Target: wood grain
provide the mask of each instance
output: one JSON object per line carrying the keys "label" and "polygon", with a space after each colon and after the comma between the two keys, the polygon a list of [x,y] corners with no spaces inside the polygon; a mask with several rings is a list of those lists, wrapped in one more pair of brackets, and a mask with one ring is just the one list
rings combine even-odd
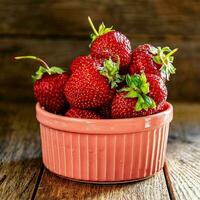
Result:
{"label": "wood grain", "polygon": [[40,142],[38,132],[34,115],[34,110],[33,106],[22,104],[18,105],[2,104],[1,102],[0,107],[0,200],[17,200],[30,199],[32,195],[39,172],[41,167],[40,150]]}
{"label": "wood grain", "polygon": [[[32,101],[33,98],[31,89],[32,87],[31,76],[39,65],[40,64],[33,61],[14,61],[13,57],[19,55],[27,55],[31,54],[36,55],[48,61],[49,65],[58,65],[64,67],[68,67],[70,62],[78,55],[87,55],[89,51],[88,45],[90,40],[55,39],[25,39],[21,38],[15,39],[5,38],[0,40],[0,53],[1,51],[0,60],[1,64],[0,87],[0,99],[1,99],[7,102]],[[162,46],[167,45],[180,48],[176,55],[175,65],[177,68],[177,72],[175,76],[173,76],[168,84],[169,90],[169,100],[190,101],[200,101],[199,83],[200,81],[200,70],[199,66],[200,60],[200,54],[196,53],[200,48],[200,42],[196,41],[187,41],[183,42],[178,40],[168,39],[167,41],[151,40],[151,43]],[[140,43],[149,42],[138,39],[131,38],[132,44],[133,47]]]}
{"label": "wood grain", "polygon": [[169,199],[169,197],[166,185],[164,176],[162,171],[155,176],[150,179],[143,181],[135,183],[124,184],[110,185],[98,185],[90,184],[78,183],[61,178],[56,176],[49,172],[50,171],[45,170],[36,196],[36,200],[59,199],[64,199],[68,200],[74,199],[79,200],[100,199],[111,200],[116,199],[120,200],[124,199],[131,200],[160,200],[160,199],[164,200]]}
{"label": "wood grain", "polygon": [[169,142],[167,152],[168,163],[169,173],[172,185],[175,192],[175,196],[177,200],[196,200],[200,199],[200,189],[199,191],[200,183],[200,172],[199,174],[200,164],[199,160],[200,156],[200,104],[187,105],[189,104],[180,104],[175,107],[175,117],[171,132],[172,133]]}
{"label": "wood grain", "polygon": [[127,0],[123,1],[119,0],[107,1],[88,0],[84,1],[68,1],[62,0],[52,1],[42,0],[44,1],[21,0],[17,1],[11,0],[1,0],[0,5],[0,27],[1,25],[0,34],[3,35],[11,35],[15,34],[30,35],[36,35],[75,36],[86,37],[91,31],[87,21],[87,17],[88,15],[94,18],[94,22],[98,24],[103,20],[108,26],[113,24],[115,28],[120,30],[130,36],[135,35],[135,36],[150,35],[153,37],[158,37],[179,36],[183,38],[188,38],[199,37],[200,28],[199,23],[200,2],[195,0],[190,1],[186,0],[167,0],[169,1],[151,0],[146,1],[144,0],[137,1]]}

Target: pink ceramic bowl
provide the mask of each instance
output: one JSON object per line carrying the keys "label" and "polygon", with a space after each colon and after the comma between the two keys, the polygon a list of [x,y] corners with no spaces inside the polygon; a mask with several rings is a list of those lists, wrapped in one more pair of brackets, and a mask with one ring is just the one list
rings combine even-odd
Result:
{"label": "pink ceramic bowl", "polygon": [[64,177],[86,182],[96,182],[100,183],[111,182],[125,182],[143,179],[151,176],[163,168],[164,163],[169,129],[169,125],[173,116],[173,108],[171,104],[167,103],[168,108],[164,111],[150,116],[126,119],[112,119],[98,120],[70,118],[53,114],[42,109],[38,103],[36,106],[36,114],[40,124],[43,164],[52,172]]}

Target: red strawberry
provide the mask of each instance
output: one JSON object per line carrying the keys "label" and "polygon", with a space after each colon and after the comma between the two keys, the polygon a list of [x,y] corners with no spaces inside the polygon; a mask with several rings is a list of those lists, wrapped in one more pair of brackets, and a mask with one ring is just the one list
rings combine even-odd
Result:
{"label": "red strawberry", "polygon": [[94,60],[92,59],[90,55],[88,56],[79,56],[75,58],[72,62],[70,66],[70,70],[72,74],[75,70],[76,70],[83,66],[83,67],[87,67],[87,66],[92,64],[93,65]]}
{"label": "red strawberry", "polygon": [[86,67],[86,69],[88,65],[94,65],[97,69],[101,69],[103,67],[104,63],[105,60],[103,59],[95,58],[93,57],[92,59],[91,55],[86,55],[88,56],[79,56],[75,58],[72,62],[70,66],[70,70],[72,74],[75,70],[79,69],[79,67]]}
{"label": "red strawberry", "polygon": [[90,18],[88,17],[89,22],[95,34],[91,34],[91,37],[92,41],[90,50],[92,58],[93,57],[99,59],[106,59],[110,58],[114,61],[117,62],[118,58],[119,58],[121,66],[120,65],[120,70],[124,68],[127,68],[131,60],[131,47],[130,42],[126,36],[119,32],[111,29],[113,28],[106,28],[104,24],[103,23],[99,26],[99,30],[97,31],[94,26]]}
{"label": "red strawberry", "polygon": [[70,108],[65,114],[65,116],[69,117],[78,118],[93,119],[101,119],[101,116],[96,113],[95,111],[87,110],[83,110],[76,108]]}
{"label": "red strawberry", "polygon": [[146,77],[149,84],[149,89],[148,96],[152,98],[155,102],[157,106],[157,107],[163,105],[165,102],[167,98],[167,92],[168,94],[166,86],[163,80],[158,76],[151,74],[146,74]]}
{"label": "red strawberry", "polygon": [[80,65],[79,69],[74,71],[71,75],[69,79],[66,84],[64,91],[66,97],[71,106],[82,109],[85,109],[99,107],[103,105],[108,103],[113,97],[113,92],[111,88],[113,88],[117,87],[117,82],[118,84],[121,80],[121,75],[120,77],[118,73],[119,67],[119,63],[115,63],[110,59],[105,61],[105,64],[103,68],[99,71],[94,64],[94,62],[90,62],[92,63],[86,67],[82,66],[82,68]]}
{"label": "red strawberry", "polygon": [[117,93],[113,100],[112,105],[112,117],[115,118],[127,118],[140,116],[149,115],[154,113],[165,103],[167,96],[167,89],[162,79],[155,75],[149,74],[145,75],[143,72],[141,75],[136,75],[132,76],[128,75],[126,77],[127,87],[121,89],[122,93]]}
{"label": "red strawberry", "polygon": [[127,94],[127,92],[119,92],[121,93],[117,93],[113,100],[112,105],[112,118],[129,118],[136,117],[140,116],[149,115],[155,112],[154,109],[150,109],[147,111],[143,110],[139,111],[135,111],[135,107],[137,102],[137,98],[125,98],[125,97]]}
{"label": "red strawberry", "polygon": [[158,110],[158,112],[161,112],[167,110],[169,106],[168,105],[166,102],[161,106],[160,107]]}
{"label": "red strawberry", "polygon": [[65,109],[67,105],[67,103],[64,94],[64,87],[68,79],[68,75],[60,68],[56,67],[52,67],[50,68],[44,61],[39,58],[32,56],[23,56],[21,57],[16,57],[16,59],[33,59],[42,62],[45,67],[41,66],[39,68],[35,75],[33,76],[32,77],[34,81],[34,87],[33,85],[34,94],[36,99],[40,104],[43,107],[48,111],[54,113],[59,113]]}
{"label": "red strawberry", "polygon": [[130,74],[140,73],[143,71],[147,74],[154,74],[159,76],[165,79],[169,80],[169,78],[170,74],[174,74],[175,72],[175,67],[172,65],[174,58],[172,55],[173,54],[178,50],[176,49],[172,50],[168,47],[161,48],[161,47],[156,48],[149,44],[143,44],[145,45],[140,45],[133,51],[132,56],[132,63],[131,61],[129,72],[130,70]]}

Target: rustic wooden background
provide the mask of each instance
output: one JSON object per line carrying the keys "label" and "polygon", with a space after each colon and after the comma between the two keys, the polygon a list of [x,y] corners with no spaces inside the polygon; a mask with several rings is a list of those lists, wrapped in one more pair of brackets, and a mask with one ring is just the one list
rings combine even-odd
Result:
{"label": "rustic wooden background", "polygon": [[[89,198],[102,199],[165,199],[173,199],[173,189],[176,199],[200,199],[199,191],[200,179],[199,175],[200,139],[200,104],[194,102],[200,102],[199,82],[200,78],[200,0],[88,0],[9,0],[0,0],[0,199],[83,199]],[[174,120],[171,126],[169,141],[167,151],[168,168],[164,168],[158,175],[149,180],[132,184],[105,186],[97,186],[85,184],[78,184],[58,178],[47,171],[42,164],[40,142],[38,125],[35,119],[32,89],[31,75],[36,69],[37,63],[29,61],[14,62],[13,56],[34,54],[48,61],[50,65],[59,65],[65,67],[69,66],[70,61],[78,55],[88,54],[89,35],[91,31],[87,21],[87,15],[92,17],[96,25],[103,21],[109,26],[114,25],[115,29],[121,30],[130,38],[133,48],[140,43],[151,43],[155,45],[167,45],[180,48],[176,58],[177,75],[173,77],[168,85],[170,101],[185,101],[190,102],[174,104]]]}
{"label": "rustic wooden background", "polygon": [[33,100],[30,75],[35,71],[37,64],[29,61],[23,62],[17,62],[13,60],[13,56],[33,54],[45,59],[52,65],[68,66],[71,60],[79,54],[83,55],[88,53],[89,35],[91,31],[87,21],[87,15],[91,16],[97,25],[103,20],[107,26],[113,25],[117,29],[126,34],[130,39],[133,47],[140,43],[151,43],[155,45],[168,45],[172,47],[178,47],[179,51],[176,56],[175,64],[177,68],[177,74],[168,85],[169,89],[169,99],[175,101],[194,101],[198,102],[200,99],[199,85],[200,79],[200,22],[200,0],[133,0],[115,0],[109,1],[103,0],[99,1],[95,0],[75,0],[71,1],[63,0],[58,0],[54,1],[50,0],[0,0],[0,100],[7,102],[28,102]]}

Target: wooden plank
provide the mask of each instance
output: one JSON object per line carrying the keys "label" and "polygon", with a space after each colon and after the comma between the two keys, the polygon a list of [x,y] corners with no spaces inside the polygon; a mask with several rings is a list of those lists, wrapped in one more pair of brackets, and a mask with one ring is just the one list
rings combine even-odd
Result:
{"label": "wooden plank", "polygon": [[199,172],[200,168],[200,164],[199,160],[200,156],[200,104],[190,104],[192,105],[184,104],[180,104],[175,107],[175,117],[174,121],[177,122],[172,124],[171,136],[169,142],[167,152],[168,163],[169,175],[171,182],[173,188],[175,192],[175,196],[177,200],[196,200],[200,199],[200,174]]}
{"label": "wooden plank", "polygon": [[127,0],[123,1],[119,0],[109,1],[96,1],[92,0],[82,1],[68,1],[62,0],[52,1],[42,0],[44,1],[21,0],[17,1],[11,0],[1,0],[0,5],[0,34],[3,35],[7,34],[42,35],[79,36],[83,36],[87,37],[91,31],[87,21],[87,16],[89,15],[94,18],[95,23],[99,23],[103,20],[107,25],[114,25],[114,27],[129,35],[141,36],[142,35],[150,35],[154,37],[160,37],[174,35],[189,38],[193,36],[199,38],[200,27],[198,21],[199,21],[200,3],[199,1],[177,0],[162,1],[158,0],[138,1]]}
{"label": "wooden plank", "polygon": [[[89,42],[88,40],[54,39],[25,39],[21,38],[15,39],[6,38],[4,39],[0,39],[0,53],[1,51],[0,60],[1,64],[0,87],[0,99],[8,102],[25,101],[32,101],[33,98],[32,93],[32,83],[30,77],[35,71],[38,64],[33,61],[14,61],[12,57],[19,55],[24,55],[33,54],[45,59],[51,65],[59,65],[64,67],[68,67],[70,62],[78,55],[84,55],[88,54],[89,50],[88,46]],[[168,84],[169,90],[169,100],[194,101],[200,101],[199,85],[200,79],[200,70],[199,66],[200,60],[200,54],[198,52],[200,48],[200,40],[194,41],[184,41],[169,39],[165,41],[153,40],[147,41],[149,40],[138,39],[132,38],[134,48],[138,43],[150,42],[155,45],[168,45],[174,47],[178,47],[179,51],[176,55],[175,65],[177,68],[177,73]]]}
{"label": "wooden plank", "polygon": [[135,200],[160,200],[160,199],[164,200],[169,199],[168,193],[164,176],[162,171],[155,176],[151,178],[141,182],[125,184],[109,185],[100,185],[90,184],[78,183],[61,178],[53,174],[47,170],[45,170],[42,179],[41,183],[38,189],[36,196],[36,200],[55,199],[74,199],[78,200],[87,199],[103,199],[110,200],[115,199],[122,200],[120,199]]}
{"label": "wooden plank", "polygon": [[38,131],[34,114],[34,107],[29,105],[21,104],[17,105],[5,104],[1,103],[0,106],[0,200],[11,200],[15,199],[17,200],[30,199],[31,197],[37,181],[41,166],[40,151],[40,143]]}

